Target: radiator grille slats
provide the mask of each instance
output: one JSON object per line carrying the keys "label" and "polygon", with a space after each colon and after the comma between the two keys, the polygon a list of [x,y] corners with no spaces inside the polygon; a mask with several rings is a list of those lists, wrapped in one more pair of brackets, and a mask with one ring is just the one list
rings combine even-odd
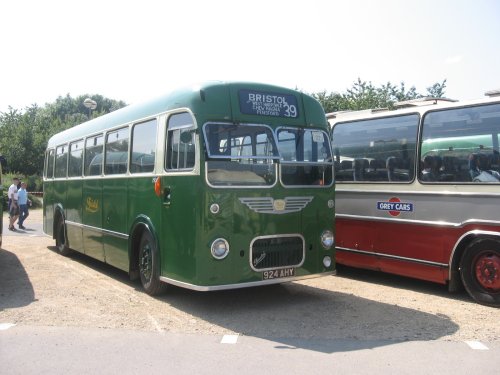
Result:
{"label": "radiator grille slats", "polygon": [[285,267],[294,267],[302,264],[304,255],[304,242],[302,237],[298,236],[285,236],[281,237],[261,237],[254,240],[251,247],[251,266],[256,270],[273,269]]}

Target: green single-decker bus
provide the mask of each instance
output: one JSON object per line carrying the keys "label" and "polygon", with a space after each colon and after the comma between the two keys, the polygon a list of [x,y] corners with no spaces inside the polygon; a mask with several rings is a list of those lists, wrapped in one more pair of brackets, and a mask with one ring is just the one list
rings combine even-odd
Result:
{"label": "green single-decker bus", "polygon": [[55,239],[58,252],[64,255],[77,251],[128,272],[133,280],[139,278],[147,294],[159,294],[170,284],[195,290],[206,291],[256,286],[334,274],[334,220],[335,216],[333,166],[327,121],[321,105],[309,95],[273,85],[239,82],[211,82],[177,90],[151,101],[126,107],[56,134],[48,141],[44,169],[44,194],[43,205],[44,231]]}

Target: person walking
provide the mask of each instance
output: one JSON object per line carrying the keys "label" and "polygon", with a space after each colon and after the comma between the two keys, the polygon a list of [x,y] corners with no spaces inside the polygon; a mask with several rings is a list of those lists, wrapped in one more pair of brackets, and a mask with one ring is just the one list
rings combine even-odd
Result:
{"label": "person walking", "polygon": [[19,229],[26,229],[23,225],[24,222],[29,215],[29,210],[28,208],[31,202],[28,198],[28,194],[26,189],[27,185],[24,181],[23,183],[22,181],[20,189],[18,191],[19,219],[18,222]]}
{"label": "person walking", "polygon": [[[13,199],[13,195],[16,194],[17,194],[18,190],[19,178],[15,177],[13,178],[13,182],[10,186],[7,193],[8,197],[8,207],[10,213],[10,211],[11,203]],[[17,195],[16,198],[17,200]]]}
{"label": "person walking", "polygon": [[9,230],[14,231],[15,231],[14,223],[15,223],[19,216],[18,195],[17,184],[19,180],[18,178],[14,178],[13,180],[13,184],[9,187],[8,193],[9,203],[9,213],[10,217],[9,224]]}

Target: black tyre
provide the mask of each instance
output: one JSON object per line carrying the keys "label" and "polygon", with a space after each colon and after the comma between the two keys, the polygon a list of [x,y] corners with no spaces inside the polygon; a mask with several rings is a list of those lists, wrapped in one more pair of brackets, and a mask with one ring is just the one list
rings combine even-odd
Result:
{"label": "black tyre", "polygon": [[146,293],[150,295],[158,295],[165,291],[166,287],[166,284],[160,281],[159,277],[160,273],[160,268],[158,252],[155,240],[149,231],[145,231],[142,236],[139,246],[139,262],[138,266],[141,283]]}
{"label": "black tyre", "polygon": [[460,271],[462,280],[465,288],[471,297],[477,302],[484,305],[496,307],[500,307],[500,241],[491,239],[477,239],[471,243],[465,251],[460,264]]}
{"label": "black tyre", "polygon": [[64,256],[67,256],[71,254],[71,249],[69,248],[67,240],[64,219],[63,221],[62,219],[58,221],[56,228],[56,246],[59,253]]}

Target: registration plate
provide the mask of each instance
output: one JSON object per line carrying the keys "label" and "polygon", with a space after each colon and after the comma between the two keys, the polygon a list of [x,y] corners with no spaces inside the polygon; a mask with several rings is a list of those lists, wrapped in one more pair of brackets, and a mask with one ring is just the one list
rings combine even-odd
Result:
{"label": "registration plate", "polygon": [[282,268],[284,269],[280,269],[263,271],[263,280],[277,279],[280,278],[292,277],[295,276],[295,268]]}

